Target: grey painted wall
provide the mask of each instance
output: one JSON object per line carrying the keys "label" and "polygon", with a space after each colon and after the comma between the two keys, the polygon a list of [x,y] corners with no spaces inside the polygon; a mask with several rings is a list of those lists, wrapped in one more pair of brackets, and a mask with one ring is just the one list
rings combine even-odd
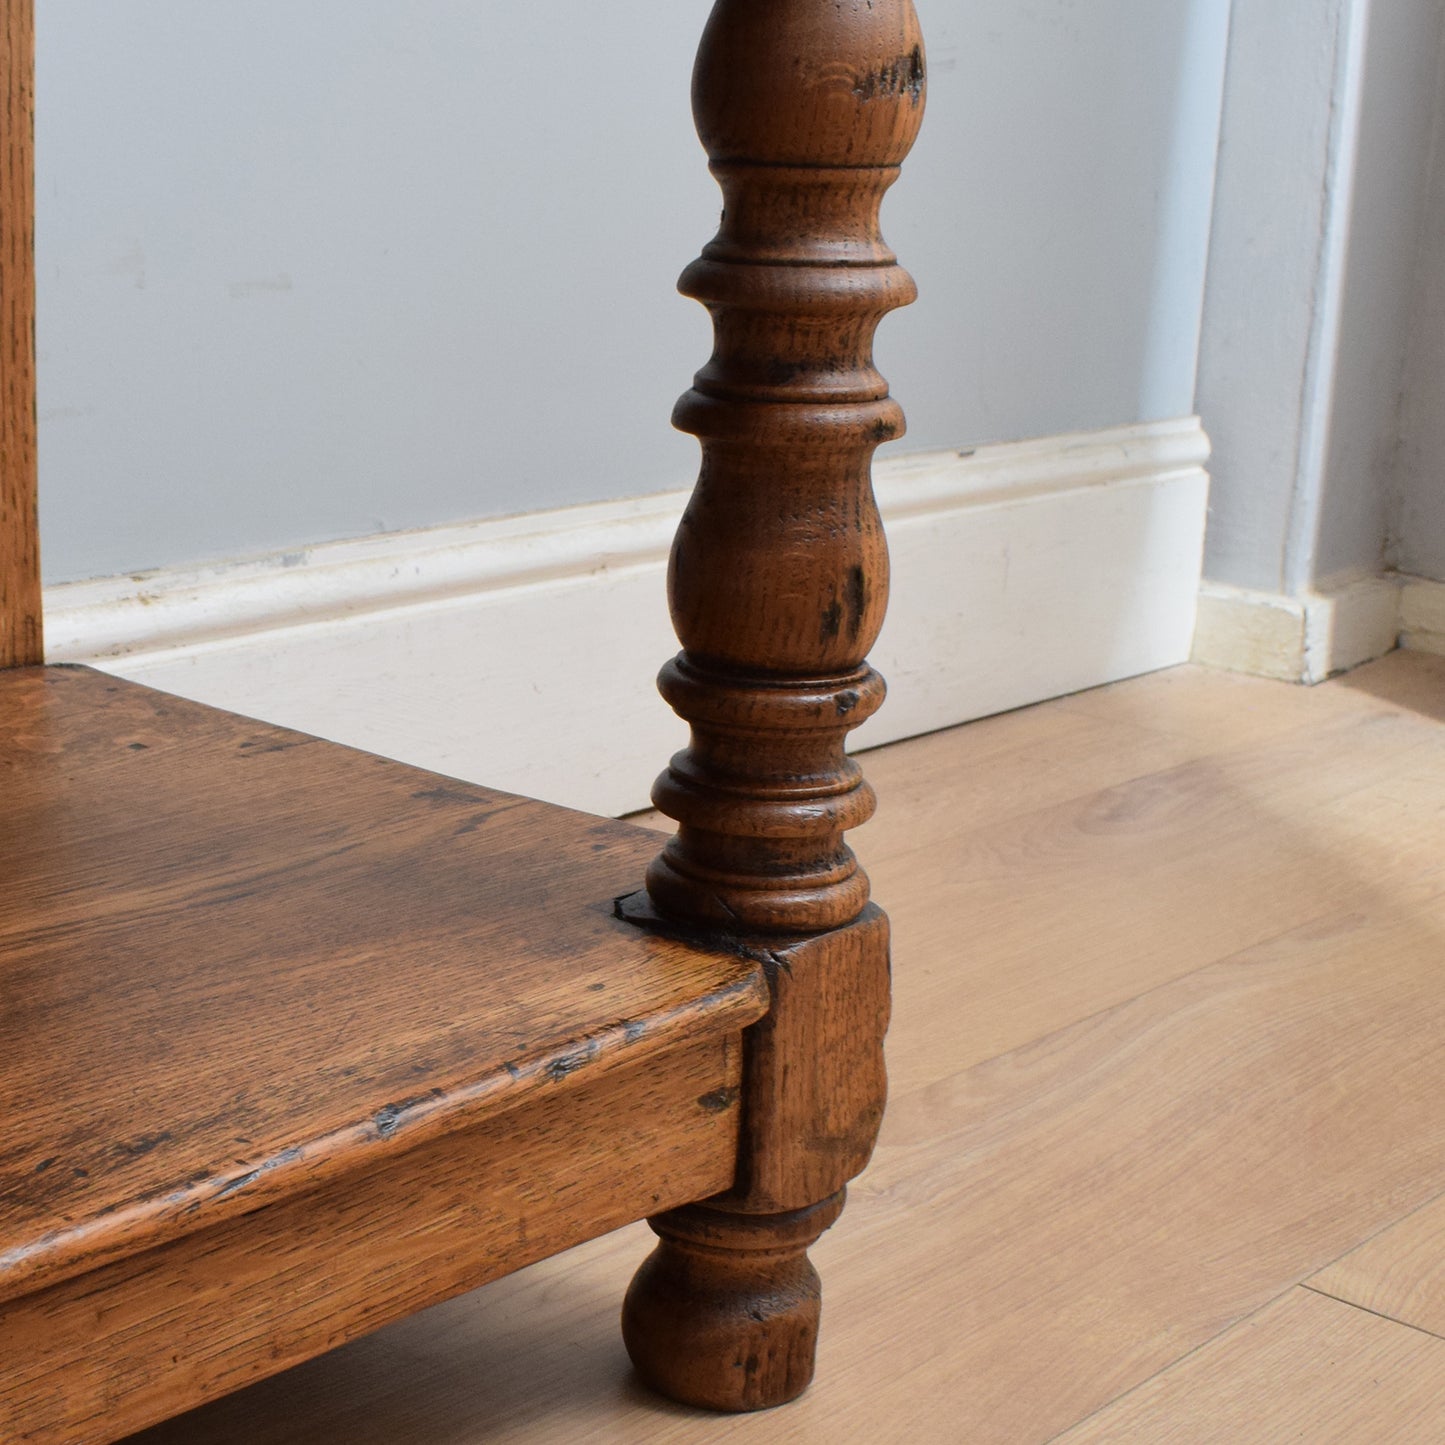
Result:
{"label": "grey painted wall", "polygon": [[[695,445],[666,426],[671,401],[707,352],[706,319],[670,285],[714,225],[718,200],[689,127],[686,78],[707,0],[559,0],[531,7],[486,0],[209,0],[38,0],[38,142],[43,543],[51,581],[683,486],[694,474]],[[931,49],[930,121],[886,215],[890,238],[919,280],[924,300],[885,324],[878,357],[911,415],[910,447],[933,448],[1187,414],[1192,406],[1229,0],[917,0]]]}
{"label": "grey painted wall", "polygon": [[1437,56],[1433,122],[1422,225],[1401,410],[1401,444],[1396,457],[1389,560],[1402,571],[1445,582],[1445,35]]}
{"label": "grey painted wall", "polygon": [[[1432,125],[1443,17],[1438,0],[1374,0],[1368,19],[1357,152],[1340,323],[1340,341],[1313,569],[1320,582],[1382,568],[1395,502],[1408,343],[1421,282]],[[1433,324],[1438,328],[1445,314],[1437,312]]]}
{"label": "grey painted wall", "polygon": [[1306,452],[1312,424],[1318,439],[1319,369],[1333,353],[1317,330],[1328,295],[1331,239],[1343,226],[1347,199],[1333,184],[1342,167],[1341,136],[1352,128],[1342,100],[1349,83],[1351,13],[1363,0],[1234,0],[1201,349],[1197,407],[1214,444],[1205,573],[1212,580],[1274,592],[1294,590],[1301,531],[1313,532],[1311,517],[1300,515],[1317,502],[1318,484]]}
{"label": "grey painted wall", "polygon": [[[1445,189],[1438,175],[1432,200],[1428,173],[1440,166],[1439,116],[1442,15],[1436,0],[1234,0],[1200,365],[1198,408],[1215,446],[1205,572],[1211,580],[1292,595],[1382,570],[1392,549],[1401,566],[1423,569],[1418,544],[1445,515],[1429,458],[1440,455],[1445,429],[1432,434],[1445,375],[1445,292],[1435,277],[1445,266]],[[1415,433],[1402,448],[1402,418],[1412,418]]]}

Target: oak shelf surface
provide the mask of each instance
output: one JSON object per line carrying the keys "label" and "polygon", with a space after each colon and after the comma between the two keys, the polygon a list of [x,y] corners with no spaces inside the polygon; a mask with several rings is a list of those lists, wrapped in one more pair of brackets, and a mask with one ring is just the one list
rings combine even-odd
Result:
{"label": "oak shelf surface", "polygon": [[[456,781],[150,690],[85,668],[31,667],[0,673],[0,1085],[7,1125],[0,1147],[0,1302],[325,1185],[417,1146],[600,1077],[741,1030],[766,1010],[766,984],[757,962],[646,933],[614,915],[614,898],[638,886],[656,834]],[[735,1130],[735,1097],[716,1107]]]}

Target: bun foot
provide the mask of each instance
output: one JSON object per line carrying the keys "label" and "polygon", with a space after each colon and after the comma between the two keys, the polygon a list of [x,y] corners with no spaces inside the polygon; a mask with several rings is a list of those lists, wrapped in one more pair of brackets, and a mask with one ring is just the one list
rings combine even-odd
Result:
{"label": "bun foot", "polygon": [[749,1412],[779,1406],[799,1396],[812,1381],[821,1303],[820,1279],[806,1251],[840,1214],[845,1196],[841,1191],[812,1208],[780,1214],[746,1215],[702,1205],[689,1206],[649,1221],[661,1241],[634,1277],[623,1306],[622,1323],[625,1344],[641,1379],[661,1394],[688,1405],[721,1412]]}

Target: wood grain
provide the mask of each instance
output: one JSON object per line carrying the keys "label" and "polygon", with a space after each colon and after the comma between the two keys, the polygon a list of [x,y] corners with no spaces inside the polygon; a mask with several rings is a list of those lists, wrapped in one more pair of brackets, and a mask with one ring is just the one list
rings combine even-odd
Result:
{"label": "wood grain", "polygon": [[740,1051],[735,1038],[696,1042],[557,1093],[534,1094],[496,1118],[418,1146],[386,1167],[358,1173],[0,1306],[0,1358],[5,1359],[5,1388],[0,1394],[0,1438],[42,1445],[101,1445],[124,1433],[299,1362],[404,1315],[631,1221],[644,1210],[673,1206],[716,1192],[731,1181],[736,1145]]}
{"label": "wood grain", "polygon": [[1445,1197],[1440,1197],[1378,1234],[1309,1279],[1310,1286],[1339,1299],[1445,1338]]}
{"label": "wood grain", "polygon": [[[982,765],[1000,774],[993,784],[965,782],[958,793],[985,792],[996,821],[974,828],[965,810],[952,821],[937,803],[880,821],[860,836],[858,850],[884,893],[920,900],[895,921],[894,946],[901,957],[947,959],[947,966],[901,970],[895,976],[897,1007],[920,1022],[919,1046],[892,1056],[895,1091],[920,1085],[942,1062],[964,1069],[1344,906],[1366,906],[1386,888],[1403,899],[1445,889],[1445,851],[1440,848],[1439,811],[1445,804],[1438,725],[1417,713],[1396,709],[1339,715],[1328,702],[1316,727],[1273,730],[1259,744],[1239,743],[1171,764],[1172,750],[1139,738],[1131,721],[1111,736],[1090,713],[1085,734],[1100,753],[1083,771],[1106,783],[1111,767],[1126,774],[1123,781],[1078,794],[1058,777],[1054,802],[1009,816],[1006,801],[1011,777],[1023,807],[1050,782],[1031,749]],[[961,768],[972,762],[964,728],[951,758],[936,744],[929,753],[934,767]],[[1129,757],[1152,758],[1166,765],[1130,777]],[[871,764],[885,790],[894,781],[886,759]]]}
{"label": "wood grain", "polygon": [[33,0],[7,0],[0,12],[0,668],[42,661],[42,639],[37,500],[36,399],[35,383],[34,162]]}
{"label": "wood grain", "polygon": [[[1445,673],[1406,657],[1389,689],[1368,671],[1311,690],[1251,680],[1211,701],[1213,675],[1191,668],[1168,685],[1152,678],[1040,709],[1076,719],[1119,757],[1099,763],[1095,826],[1077,830],[1064,851],[1097,889],[1122,866],[1108,818],[1157,821],[1128,852],[1136,909],[1077,890],[1021,887],[1046,836],[1040,825],[995,868],[989,892],[955,894],[922,866],[889,877],[898,946],[889,1111],[871,1169],[851,1187],[846,1220],[812,1250],[828,1288],[815,1388],[783,1413],[721,1421],[666,1408],[619,1382],[614,1302],[641,1245],[635,1231],[596,1242],[345,1349],[154,1435],[146,1445],[417,1445],[592,1438],[649,1442],[913,1440],[1040,1445],[1140,1385],[1439,1194],[1445,1159],[1438,1081],[1445,1066],[1445,996],[1439,986],[1445,898],[1439,875],[1445,736],[1430,701],[1445,702]],[[1219,764],[1217,796],[1196,780],[1178,799],[1161,784],[1157,815],[1108,797],[1138,727],[1197,745]],[[936,810],[921,824],[888,808],[889,790],[914,743],[870,757],[885,805],[863,838],[970,862],[981,841]],[[1018,714],[992,724],[991,756],[1026,794],[1045,742],[1072,755],[1068,728]],[[1297,926],[1270,928],[1313,869],[1332,880]],[[1024,1029],[1030,1016],[1048,1027],[997,1056],[969,1063],[986,1040]],[[1141,961],[1135,997],[1094,935],[1108,925],[1107,943]],[[921,781],[947,791],[953,779],[931,743]],[[1243,872],[1230,852],[1251,829],[1265,833]],[[1203,958],[1209,941],[1254,936],[1243,951]],[[1162,977],[1179,951],[1200,962],[1184,977]],[[1183,889],[1175,922],[1153,892]],[[1054,996],[1050,1011],[1029,1015],[1029,992]],[[1261,719],[1260,735],[1227,719],[1245,711]],[[1017,992],[994,973],[1021,971]],[[1017,725],[1019,748],[999,735]]]}
{"label": "wood grain", "polygon": [[[654,835],[449,780],[76,668],[19,668],[0,677],[0,1077],[8,1124],[0,1146],[0,1300],[22,1301],[76,1276],[76,1298],[96,1299],[102,1267],[233,1224],[243,1240],[260,1207],[298,1199],[297,1249],[320,1249],[323,1270],[347,1249],[345,1203],[381,1176],[392,1191],[426,1193],[417,1153],[496,1116],[520,1117],[696,1044],[720,1048],[767,1008],[767,985],[757,960],[641,932],[616,916],[613,899],[639,878]],[[616,1095],[609,1125],[580,1138],[565,1117],[555,1132],[599,1190],[582,1209],[558,1208],[560,1236],[538,1220],[535,1240],[574,1243],[578,1220],[638,1218],[674,1192],[651,1183],[644,1153],[630,1176],[614,1176]],[[667,1151],[696,1135],[694,1114],[733,1115],[737,1079],[720,1075],[657,1117],[656,1168],[714,1191],[732,1179],[736,1129],[711,1130],[689,1173]],[[462,1286],[445,1273],[415,1279],[411,1307]],[[379,1306],[352,1310],[355,1324],[369,1327]],[[659,1102],[644,1090],[628,1107],[648,1110]]]}
{"label": "wood grain", "polygon": [[1148,1445],[1170,1441],[1170,1445],[1275,1445],[1288,1440],[1312,1445],[1362,1445],[1362,1441],[1422,1445],[1445,1437],[1445,1342],[1297,1288],[1255,1316],[1058,1439],[1057,1445]]}

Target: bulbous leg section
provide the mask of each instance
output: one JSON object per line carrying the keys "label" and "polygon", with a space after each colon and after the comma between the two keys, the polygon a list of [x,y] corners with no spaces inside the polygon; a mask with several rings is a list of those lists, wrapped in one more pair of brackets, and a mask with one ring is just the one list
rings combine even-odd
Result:
{"label": "bulbous leg section", "polygon": [[688,1206],[650,1220],[660,1242],[635,1276],[623,1305],[622,1326],[626,1347],[641,1378],[654,1389],[679,1402],[711,1410],[741,1413],[775,1407],[798,1397],[812,1381],[821,1303],[820,1282],[806,1251],[837,1218],[844,1204],[843,1190],[811,1208],[779,1214],[748,1215],[703,1205]]}

